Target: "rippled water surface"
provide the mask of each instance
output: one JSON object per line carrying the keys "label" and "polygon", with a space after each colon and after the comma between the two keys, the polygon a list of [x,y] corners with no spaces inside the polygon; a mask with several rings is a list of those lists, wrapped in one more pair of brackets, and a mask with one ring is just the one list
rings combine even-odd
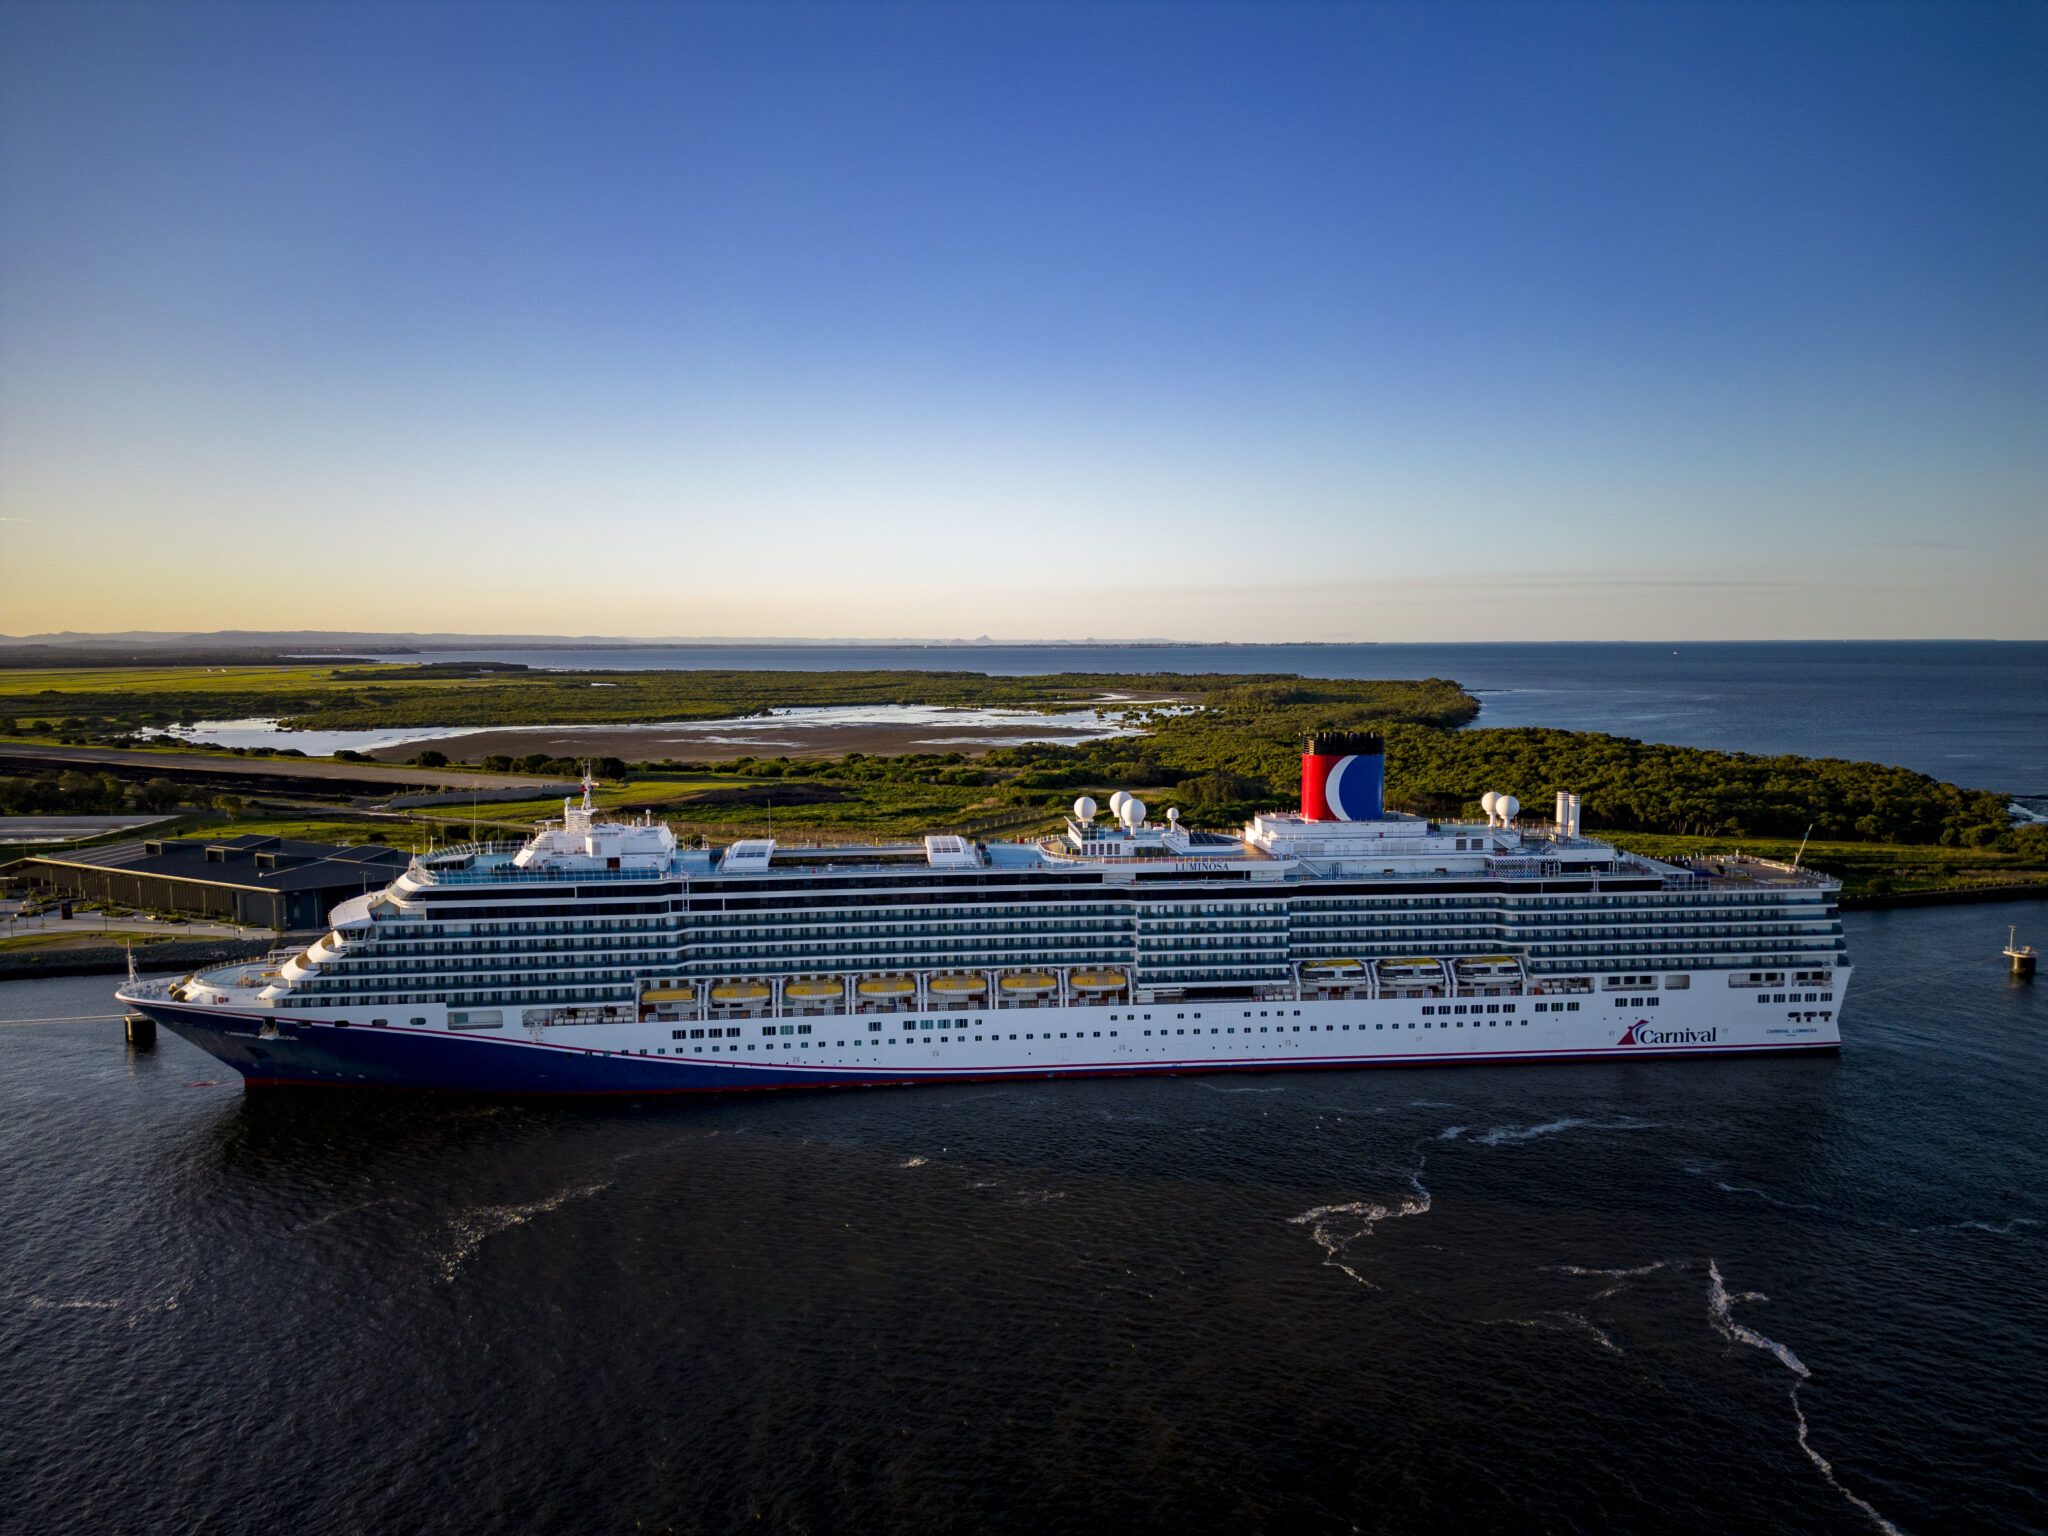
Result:
{"label": "rippled water surface", "polygon": [[2048,1009],[2002,974],[2004,923],[2048,928],[2048,904],[1851,915],[1857,975],[1839,1059],[1466,1068],[893,1090],[576,1107],[325,1093],[249,1096],[174,1038],[143,1055],[122,1048],[101,978],[0,986],[0,1520],[32,1531],[949,1530],[2015,1530],[2047,1527]]}

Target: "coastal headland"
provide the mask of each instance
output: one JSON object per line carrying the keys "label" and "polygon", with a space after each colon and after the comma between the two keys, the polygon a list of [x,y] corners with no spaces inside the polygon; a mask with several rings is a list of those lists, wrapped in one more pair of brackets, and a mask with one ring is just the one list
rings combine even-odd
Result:
{"label": "coastal headland", "polygon": [[1053,674],[1019,677],[960,671],[538,671],[497,663],[377,664],[264,657],[231,662],[0,667],[0,813],[35,815],[147,812],[167,817],[166,834],[250,832],[402,846],[520,833],[552,810],[586,763],[595,766],[605,807],[661,815],[683,835],[720,839],[772,830],[784,840],[840,840],[947,830],[1010,837],[1053,826],[1074,795],[1127,788],[1201,826],[1226,827],[1293,796],[1299,737],[1313,729],[1373,727],[1387,734],[1389,803],[1428,816],[1473,815],[1485,790],[1512,792],[1537,817],[1560,787],[1582,795],[1587,828],[1654,855],[1742,849],[1838,873],[1850,901],[2048,883],[2048,827],[2014,825],[2008,797],[1881,764],[1820,757],[1762,756],[1653,744],[1604,733],[1486,726],[1479,700],[1449,679],[1315,679],[1279,674]]}

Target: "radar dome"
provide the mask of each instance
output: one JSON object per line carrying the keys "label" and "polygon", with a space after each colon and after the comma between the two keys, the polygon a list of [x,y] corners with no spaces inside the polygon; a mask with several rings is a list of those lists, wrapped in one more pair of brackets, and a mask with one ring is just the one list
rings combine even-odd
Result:
{"label": "radar dome", "polygon": [[1127,791],[1119,790],[1112,793],[1109,803],[1110,811],[1113,817],[1120,818],[1124,805],[1131,797]]}
{"label": "radar dome", "polygon": [[1147,808],[1142,801],[1134,797],[1127,796],[1123,808],[1123,820],[1128,827],[1135,828],[1143,824]]}
{"label": "radar dome", "polygon": [[1479,803],[1484,813],[1490,818],[1494,815],[1500,796],[1496,791],[1487,791],[1481,795]]}
{"label": "radar dome", "polygon": [[1076,819],[1084,822],[1091,821],[1096,815],[1098,811],[1097,803],[1092,797],[1082,796],[1073,803],[1073,813]]}
{"label": "radar dome", "polygon": [[1180,812],[1178,807],[1169,807],[1165,814],[1167,820],[1171,823],[1177,823],[1180,818]]}
{"label": "radar dome", "polygon": [[1495,807],[1504,822],[1514,819],[1520,808],[1520,802],[1513,794],[1499,796]]}

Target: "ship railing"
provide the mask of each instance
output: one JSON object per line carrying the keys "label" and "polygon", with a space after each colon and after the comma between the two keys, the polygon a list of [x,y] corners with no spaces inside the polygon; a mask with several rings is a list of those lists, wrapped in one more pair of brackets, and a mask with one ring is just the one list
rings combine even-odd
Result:
{"label": "ship railing", "polygon": [[573,869],[532,866],[521,868],[508,865],[482,869],[437,869],[416,864],[411,869],[415,878],[425,883],[444,886],[514,882],[585,883],[603,881],[624,882],[675,879],[691,873],[705,873],[672,863],[661,868],[616,870],[605,868]]}
{"label": "ship railing", "polygon": [[1710,883],[1716,880],[1742,878],[1729,871],[1770,870],[1773,876],[1759,882],[1769,886],[1809,888],[1837,888],[1840,882],[1824,872],[1761,856],[1738,853],[1675,857],[1667,862],[1683,871],[1697,883]]}

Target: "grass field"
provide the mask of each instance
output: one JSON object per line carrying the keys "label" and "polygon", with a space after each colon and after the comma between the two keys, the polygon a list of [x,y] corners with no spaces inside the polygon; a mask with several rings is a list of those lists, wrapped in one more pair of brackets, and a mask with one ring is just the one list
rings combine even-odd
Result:
{"label": "grass field", "polygon": [[98,947],[122,943],[150,944],[168,941],[177,935],[166,933],[115,929],[110,931],[65,930],[14,935],[0,938],[0,954]]}
{"label": "grass field", "polygon": [[730,718],[798,705],[906,704],[1078,707],[1112,695],[1179,696],[1266,679],[1215,676],[1057,674],[1038,677],[993,677],[978,672],[834,671],[513,672],[453,677],[424,666],[346,664],[295,667],[0,669],[0,728],[29,734],[36,722],[75,721],[101,731],[189,719],[276,717],[298,726],[327,728],[599,723]]}

